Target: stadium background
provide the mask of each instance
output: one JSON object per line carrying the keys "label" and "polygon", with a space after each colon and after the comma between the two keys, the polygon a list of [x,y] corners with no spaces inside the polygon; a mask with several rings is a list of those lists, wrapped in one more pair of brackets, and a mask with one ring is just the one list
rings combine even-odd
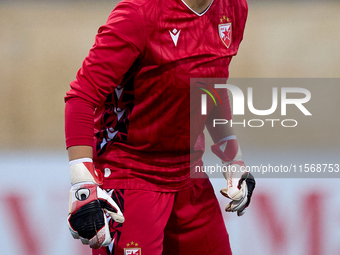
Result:
{"label": "stadium background", "polygon": [[[57,254],[89,254],[87,248],[71,238],[66,225],[68,205],[69,177],[67,159],[64,145],[63,97],[93,42],[98,27],[103,24],[117,1],[14,1],[0,1],[0,172],[0,254],[48,255]],[[231,77],[245,78],[339,78],[340,64],[340,18],[339,13],[340,3],[335,1],[255,1],[249,0],[249,16],[244,39],[238,56],[234,58],[230,68]],[[280,178],[270,179],[258,178],[251,209],[241,218],[233,214],[224,214],[232,245],[235,255],[249,254],[330,255],[340,254],[340,196],[338,192],[339,179],[329,179]],[[340,86],[326,87],[318,86],[309,88],[314,91],[309,106],[319,114],[307,128],[291,131],[266,128],[257,129],[237,128],[237,136],[240,141],[246,163],[252,164],[264,159],[279,163],[284,158],[289,162],[294,159],[303,164],[318,159],[318,163],[339,163],[339,100]],[[217,192],[224,183],[223,179],[212,179]],[[228,203],[218,195],[222,208]]]}

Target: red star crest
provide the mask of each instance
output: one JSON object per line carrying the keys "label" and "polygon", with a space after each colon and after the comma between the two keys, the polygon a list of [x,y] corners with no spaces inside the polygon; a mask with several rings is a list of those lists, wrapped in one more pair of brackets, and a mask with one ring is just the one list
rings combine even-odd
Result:
{"label": "red star crest", "polygon": [[218,29],[219,35],[222,41],[227,48],[229,48],[231,44],[232,38],[232,22],[230,18],[223,15],[224,16],[220,18],[220,24],[218,25]]}
{"label": "red star crest", "polygon": [[231,44],[232,38],[232,23],[223,23],[225,24],[220,24],[218,25],[219,35],[222,41],[227,48],[229,48]]}

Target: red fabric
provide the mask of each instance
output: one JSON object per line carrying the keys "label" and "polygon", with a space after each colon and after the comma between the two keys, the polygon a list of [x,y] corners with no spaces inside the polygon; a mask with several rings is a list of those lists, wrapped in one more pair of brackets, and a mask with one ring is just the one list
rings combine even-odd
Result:
{"label": "red fabric", "polygon": [[[122,197],[119,201],[124,201],[123,211],[125,218],[125,222],[121,225],[115,224],[115,229],[111,228],[111,232],[117,231],[121,234],[115,234],[116,238],[114,248],[114,253],[107,248],[103,248],[96,250],[92,250],[93,255],[108,255],[112,254],[117,255],[134,254],[133,251],[139,254],[166,255],[181,255],[179,254],[192,255],[200,254],[209,255],[232,255],[229,241],[229,237],[224,222],[219,204],[216,198],[212,187],[208,179],[201,179],[199,183],[190,188],[173,193],[165,192],[167,193],[149,191],[133,190],[124,190]],[[110,226],[112,226],[112,221],[110,221]]]}
{"label": "red fabric", "polygon": [[66,141],[67,147],[78,145],[87,145],[92,146],[94,138],[93,136],[94,124],[93,120],[94,116],[93,111],[93,105],[87,101],[80,98],[74,97],[67,101],[65,107],[65,131]]}
{"label": "red fabric", "polygon": [[[100,28],[95,43],[66,96],[66,136],[67,146],[82,145],[89,145],[94,134],[94,159],[97,169],[111,168],[111,173],[104,181],[104,187],[145,189],[167,191],[176,191],[191,186],[189,169],[201,160],[204,145],[203,141],[199,141],[200,147],[194,147],[195,141],[202,137],[204,123],[190,127],[190,77],[228,78],[228,68],[232,57],[236,54],[242,38],[247,14],[246,2],[235,0],[229,1],[215,0],[202,17],[194,13],[180,0],[169,1],[157,0],[121,1],[110,16],[106,24]],[[218,26],[224,23],[232,23],[231,43],[228,49],[221,39]],[[229,101],[225,104],[225,118],[230,119]],[[194,155],[195,162],[190,162],[190,154]],[[196,136],[190,137],[190,130]],[[175,33],[178,40],[173,39]]]}

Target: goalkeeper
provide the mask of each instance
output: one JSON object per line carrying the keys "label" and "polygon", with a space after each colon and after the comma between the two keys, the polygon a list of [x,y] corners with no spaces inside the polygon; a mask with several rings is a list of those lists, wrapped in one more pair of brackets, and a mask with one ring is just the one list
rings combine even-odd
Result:
{"label": "goalkeeper", "polygon": [[[199,77],[227,78],[229,63],[238,50],[243,34],[247,13],[246,0],[162,1],[134,0],[128,1],[122,0],[111,13],[105,25],[99,28],[94,44],[65,97],[65,133],[70,163],[71,185],[68,223],[72,236],[91,248],[94,255],[113,255],[138,254],[157,255],[196,254],[227,255],[231,254],[229,239],[220,208],[209,179],[205,178],[190,178],[190,171],[200,164],[204,146],[202,138],[205,120],[190,128],[190,78]],[[220,192],[231,200],[226,209],[242,215],[249,204],[255,182],[250,173],[237,177],[226,173],[226,185]],[[211,150],[227,165],[233,165],[240,168],[244,165],[238,143],[232,128],[214,129],[207,124],[208,129],[215,143]],[[224,119],[231,119],[227,94],[221,97],[223,108],[217,111],[208,110]],[[191,130],[195,135],[190,140]]]}

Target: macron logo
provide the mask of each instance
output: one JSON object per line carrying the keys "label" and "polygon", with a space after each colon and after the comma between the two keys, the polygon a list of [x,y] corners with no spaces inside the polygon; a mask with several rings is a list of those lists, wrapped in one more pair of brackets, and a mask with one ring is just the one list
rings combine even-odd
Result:
{"label": "macron logo", "polygon": [[171,31],[169,29],[169,32],[173,41],[175,46],[177,46],[177,44],[180,32],[182,31],[180,29],[179,32],[176,28]]}

